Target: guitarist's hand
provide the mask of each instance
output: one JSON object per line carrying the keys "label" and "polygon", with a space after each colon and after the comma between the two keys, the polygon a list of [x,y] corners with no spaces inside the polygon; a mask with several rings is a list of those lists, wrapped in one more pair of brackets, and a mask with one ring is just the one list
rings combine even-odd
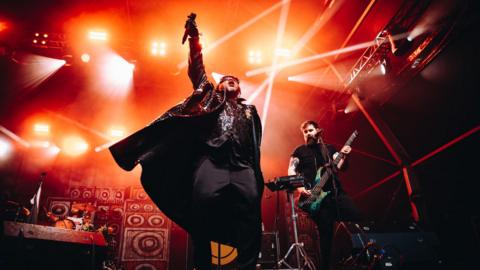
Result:
{"label": "guitarist's hand", "polygon": [[309,196],[311,195],[311,191],[306,189],[304,188],[306,187],[301,187],[297,188],[298,193],[299,191],[300,196],[305,195]]}
{"label": "guitarist's hand", "polygon": [[346,154],[346,155],[350,153],[352,149],[351,148],[350,146],[346,145],[342,147],[341,152],[341,153]]}

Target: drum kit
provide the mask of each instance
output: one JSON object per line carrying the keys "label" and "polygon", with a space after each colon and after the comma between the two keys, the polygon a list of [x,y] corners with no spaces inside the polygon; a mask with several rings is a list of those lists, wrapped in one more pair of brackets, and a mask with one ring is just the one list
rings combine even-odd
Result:
{"label": "drum kit", "polygon": [[53,226],[59,228],[75,230],[80,231],[95,231],[92,218],[93,214],[96,210],[96,206],[90,203],[78,203],[74,202],[71,207],[70,212],[71,216],[60,217],[55,215],[49,211],[45,210],[46,215]]}

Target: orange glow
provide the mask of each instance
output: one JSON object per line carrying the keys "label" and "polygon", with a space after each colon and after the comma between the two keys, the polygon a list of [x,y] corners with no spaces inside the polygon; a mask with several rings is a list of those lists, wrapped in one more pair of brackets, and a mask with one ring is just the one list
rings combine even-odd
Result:
{"label": "orange glow", "polygon": [[7,24],[4,22],[0,22],[0,32],[5,31],[3,30],[7,29]]}
{"label": "orange glow", "polygon": [[78,156],[85,153],[89,148],[89,146],[87,142],[82,138],[78,136],[69,136],[64,139],[62,143],[61,148],[62,152],[69,156]]}

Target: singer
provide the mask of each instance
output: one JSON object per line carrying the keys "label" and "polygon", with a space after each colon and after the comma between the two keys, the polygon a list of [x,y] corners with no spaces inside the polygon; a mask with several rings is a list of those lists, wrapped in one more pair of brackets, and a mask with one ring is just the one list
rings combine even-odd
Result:
{"label": "singer", "polygon": [[192,13],[185,24],[185,34],[182,42],[188,37],[190,48],[188,74],[193,86],[193,94],[182,103],[169,110],[150,125],[112,146],[110,150],[117,163],[126,170],[130,170],[139,162],[142,166],[142,184],[146,191],[162,211],[191,234],[194,247],[194,263],[197,270],[211,269],[211,240],[232,245],[238,249],[237,269],[250,270],[255,269],[261,242],[261,201],[264,182],[260,167],[261,124],[255,106],[244,104],[238,78],[231,76],[224,76],[216,86],[207,79],[197,26],[195,21],[196,15]]}

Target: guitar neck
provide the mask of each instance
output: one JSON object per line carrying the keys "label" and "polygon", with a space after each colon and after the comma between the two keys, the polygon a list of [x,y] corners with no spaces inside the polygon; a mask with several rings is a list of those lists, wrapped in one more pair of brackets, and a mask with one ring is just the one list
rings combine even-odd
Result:
{"label": "guitar neck", "polygon": [[[323,187],[326,183],[326,181],[330,178],[331,174],[331,170],[326,170],[322,175],[322,176],[320,180],[315,186],[313,189],[313,192],[319,192]],[[345,146],[350,146],[358,135],[358,132],[355,130],[351,135],[347,141],[346,140]],[[337,166],[339,162],[345,155],[344,153],[339,152],[335,159],[334,158],[333,165]]]}

